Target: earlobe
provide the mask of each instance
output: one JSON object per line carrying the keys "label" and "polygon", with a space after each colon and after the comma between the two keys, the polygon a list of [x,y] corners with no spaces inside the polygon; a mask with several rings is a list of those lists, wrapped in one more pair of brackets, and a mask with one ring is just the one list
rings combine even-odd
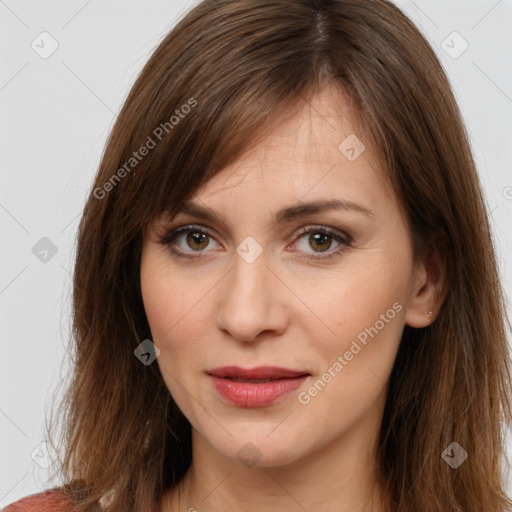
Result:
{"label": "earlobe", "polygon": [[424,260],[420,263],[415,275],[414,284],[410,294],[405,317],[405,321],[406,325],[416,328],[421,328],[426,327],[434,322],[440,309],[447,295],[448,287],[446,267],[446,263],[439,253],[431,254]]}

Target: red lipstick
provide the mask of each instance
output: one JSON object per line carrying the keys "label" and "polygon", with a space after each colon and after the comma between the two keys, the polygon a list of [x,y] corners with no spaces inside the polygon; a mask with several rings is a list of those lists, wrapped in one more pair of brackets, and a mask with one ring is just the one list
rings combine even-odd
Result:
{"label": "red lipstick", "polygon": [[235,366],[226,366],[207,371],[217,392],[228,402],[239,407],[260,407],[268,405],[299,387],[310,374],[308,372],[276,367],[264,366],[248,369]]}

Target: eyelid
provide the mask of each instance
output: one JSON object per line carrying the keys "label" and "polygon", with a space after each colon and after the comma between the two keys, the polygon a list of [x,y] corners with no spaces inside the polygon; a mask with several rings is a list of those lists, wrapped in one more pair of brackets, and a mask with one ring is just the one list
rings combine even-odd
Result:
{"label": "eyelid", "polygon": [[[293,234],[293,239],[299,241],[304,235],[314,233],[322,233],[328,235],[341,245],[339,247],[331,251],[327,251],[323,257],[322,252],[318,253],[303,253],[300,259],[318,262],[326,261],[332,258],[339,256],[352,245],[352,237],[345,232],[339,229],[330,227],[325,225],[313,224],[301,228]],[[290,252],[301,252],[295,249]]]}
{"label": "eyelid", "polygon": [[[292,242],[301,238],[303,235],[315,232],[320,232],[326,234],[341,244],[342,247],[326,253],[326,256],[321,256],[322,253],[309,253],[309,255],[300,257],[303,259],[320,261],[329,259],[331,256],[335,256],[352,245],[352,237],[345,232],[339,229],[320,224],[310,224],[297,229],[291,236]],[[204,251],[195,251],[189,252],[178,249],[171,248],[172,242],[183,233],[194,231],[205,234],[212,238],[218,243],[216,236],[211,229],[201,224],[186,224],[180,226],[165,228],[157,234],[159,244],[169,247],[172,253],[180,257],[192,259],[202,257],[192,255],[194,252],[199,255]],[[295,249],[289,252],[300,252]],[[317,254],[320,256],[313,256]]]}
{"label": "eyelid", "polygon": [[352,242],[352,238],[345,232],[337,228],[332,228],[326,225],[318,224],[311,224],[301,228],[291,236],[296,237],[314,231],[322,232],[334,237],[337,238],[343,239],[347,244]]}
{"label": "eyelid", "polygon": [[165,245],[169,244],[178,236],[184,232],[195,231],[199,232],[203,232],[212,238],[216,240],[216,235],[208,228],[200,224],[188,224],[180,226],[167,228],[163,228],[160,232],[157,233],[158,243]]}

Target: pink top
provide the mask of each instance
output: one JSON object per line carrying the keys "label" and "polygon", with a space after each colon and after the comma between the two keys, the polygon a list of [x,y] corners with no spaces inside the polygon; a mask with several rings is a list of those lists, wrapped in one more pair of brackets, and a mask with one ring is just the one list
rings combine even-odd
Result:
{"label": "pink top", "polygon": [[3,509],[2,512],[73,512],[73,504],[64,492],[57,489],[52,489],[39,493],[30,495],[22,498]]}
{"label": "pink top", "polygon": [[72,501],[60,488],[54,488],[24,497],[8,505],[3,509],[0,512],[75,512],[76,510]]}

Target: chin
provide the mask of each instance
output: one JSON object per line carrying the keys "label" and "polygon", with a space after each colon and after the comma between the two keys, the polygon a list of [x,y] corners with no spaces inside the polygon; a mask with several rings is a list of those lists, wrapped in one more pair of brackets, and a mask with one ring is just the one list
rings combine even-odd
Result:
{"label": "chin", "polygon": [[247,428],[243,435],[237,434],[235,437],[225,436],[221,439],[207,439],[211,446],[224,457],[235,462],[241,463],[249,468],[256,467],[266,468],[286,466],[295,462],[305,455],[304,450],[306,448],[303,443],[298,444],[303,448],[300,451],[297,449],[298,443],[293,440],[293,433],[283,430],[279,435],[271,430],[276,427],[274,425],[271,429],[266,426],[263,430],[255,425],[251,428]]}

